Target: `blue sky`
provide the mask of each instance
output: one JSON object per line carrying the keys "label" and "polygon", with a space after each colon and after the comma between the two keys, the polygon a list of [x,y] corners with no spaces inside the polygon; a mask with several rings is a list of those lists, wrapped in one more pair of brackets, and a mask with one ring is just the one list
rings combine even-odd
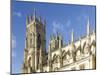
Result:
{"label": "blue sky", "polygon": [[34,10],[35,7],[37,16],[41,16],[42,18],[42,22],[45,18],[46,20],[46,47],[48,47],[48,40],[50,39],[50,35],[52,34],[56,34],[56,33],[58,30],[61,34],[63,38],[64,43],[68,43],[69,40],[70,42],[71,35],[71,31],[73,28],[74,32],[74,39],[79,39],[80,36],[82,36],[86,35],[86,27],[87,21],[89,18],[90,26],[90,31],[92,32],[95,28],[95,10],[96,10],[95,6],[82,6],[78,5],[64,4],[56,4],[44,3],[28,2],[12,1],[12,17],[11,15],[12,21],[12,52],[12,73],[20,73],[23,61],[23,56],[25,44],[25,35],[26,29],[25,31],[26,24],[25,19],[26,21],[26,16],[29,15],[33,14]]}

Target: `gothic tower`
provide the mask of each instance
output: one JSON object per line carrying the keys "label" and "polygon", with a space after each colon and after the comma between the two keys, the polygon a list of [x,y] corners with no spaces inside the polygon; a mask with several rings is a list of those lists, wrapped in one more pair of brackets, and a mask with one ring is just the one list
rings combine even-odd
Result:
{"label": "gothic tower", "polygon": [[31,15],[32,16],[27,16],[26,21],[26,35],[25,44],[24,57],[23,72],[24,73],[29,73],[36,72],[37,71],[42,72],[43,68],[42,65],[43,67],[44,60],[43,62],[44,58],[45,54],[46,54],[45,39],[45,22],[46,21],[42,22],[41,18],[36,16],[36,12],[34,9],[34,15],[33,16]]}

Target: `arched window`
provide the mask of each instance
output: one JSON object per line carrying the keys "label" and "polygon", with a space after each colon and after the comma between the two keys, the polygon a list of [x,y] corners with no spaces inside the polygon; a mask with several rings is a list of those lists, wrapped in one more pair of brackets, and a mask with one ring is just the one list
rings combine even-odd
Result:
{"label": "arched window", "polygon": [[57,58],[57,63],[61,62],[60,61],[60,56],[58,54],[57,56],[56,60]]}
{"label": "arched window", "polygon": [[69,50],[67,52],[67,56],[66,58],[69,62],[70,55],[71,55]]}
{"label": "arched window", "polygon": [[82,49],[82,53],[84,53],[84,49],[85,49],[86,42],[84,42]]}
{"label": "arched window", "polygon": [[64,51],[62,57],[63,65],[66,65],[69,61],[69,56],[70,58],[69,54],[70,55],[69,51],[67,52]]}
{"label": "arched window", "polygon": [[88,55],[90,51],[91,46],[87,43],[85,46],[84,50],[84,54]]}
{"label": "arched window", "polygon": [[37,35],[37,48],[40,49],[41,41],[41,36],[39,32]]}
{"label": "arched window", "polygon": [[81,43],[77,48],[77,50],[80,50],[80,53],[82,51],[81,47]]}
{"label": "arched window", "polygon": [[63,61],[66,60],[66,56],[67,54],[66,51],[62,57]]}
{"label": "arched window", "polygon": [[66,60],[66,54],[65,49],[62,53],[62,59],[63,61]]}
{"label": "arched window", "polygon": [[95,54],[96,46],[96,42],[93,40],[91,44],[91,53],[89,54]]}
{"label": "arched window", "polygon": [[54,53],[53,59],[53,63],[56,63],[57,62],[56,57],[57,59],[57,55],[55,54]]}
{"label": "arched window", "polygon": [[76,60],[79,60],[81,56],[79,55],[81,55],[81,51],[79,50],[80,49],[76,50]]}
{"label": "arched window", "polygon": [[58,63],[60,58],[59,55],[54,54],[53,59],[53,63]]}
{"label": "arched window", "polygon": [[67,53],[70,57],[71,54],[70,51],[68,49]]}

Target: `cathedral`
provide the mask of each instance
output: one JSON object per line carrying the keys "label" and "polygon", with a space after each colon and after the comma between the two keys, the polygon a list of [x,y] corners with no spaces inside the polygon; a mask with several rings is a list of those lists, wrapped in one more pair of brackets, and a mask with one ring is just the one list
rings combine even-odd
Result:
{"label": "cathedral", "polygon": [[[68,44],[65,45],[64,46],[62,37],[58,32],[57,35],[53,35],[50,37],[48,47],[46,51],[46,23],[45,19],[43,22],[41,19],[41,17],[37,17],[36,14],[35,10],[34,12],[34,16],[27,16],[26,21],[26,32],[25,43],[24,56],[24,60],[22,66],[22,73],[29,73],[46,72],[64,71],[79,70],[96,69],[96,33],[94,29],[93,32],[90,32],[90,28],[89,19],[87,22],[87,34],[84,36],[78,38],[80,39],[74,40],[74,33],[72,29],[71,38],[71,42],[70,40]],[[46,52],[47,51],[49,52]]]}

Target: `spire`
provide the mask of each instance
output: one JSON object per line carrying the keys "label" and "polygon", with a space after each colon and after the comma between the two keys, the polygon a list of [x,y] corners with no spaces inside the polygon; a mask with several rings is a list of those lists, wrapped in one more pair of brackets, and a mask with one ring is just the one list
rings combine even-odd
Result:
{"label": "spire", "polygon": [[36,9],[34,7],[34,21],[36,18]]}
{"label": "spire", "polygon": [[74,42],[74,35],[73,30],[72,28],[71,38],[71,42]]}
{"label": "spire", "polygon": [[[44,19],[44,24],[43,25],[45,34],[46,32],[46,19]],[[41,22],[42,22],[42,21],[41,20]]]}
{"label": "spire", "polygon": [[27,14],[26,21],[26,25],[30,24],[29,23],[29,16]]}
{"label": "spire", "polygon": [[88,18],[87,27],[87,35],[89,35],[90,31],[90,25],[89,20]]}
{"label": "spire", "polygon": [[39,20],[41,23],[41,16],[39,16]]}

